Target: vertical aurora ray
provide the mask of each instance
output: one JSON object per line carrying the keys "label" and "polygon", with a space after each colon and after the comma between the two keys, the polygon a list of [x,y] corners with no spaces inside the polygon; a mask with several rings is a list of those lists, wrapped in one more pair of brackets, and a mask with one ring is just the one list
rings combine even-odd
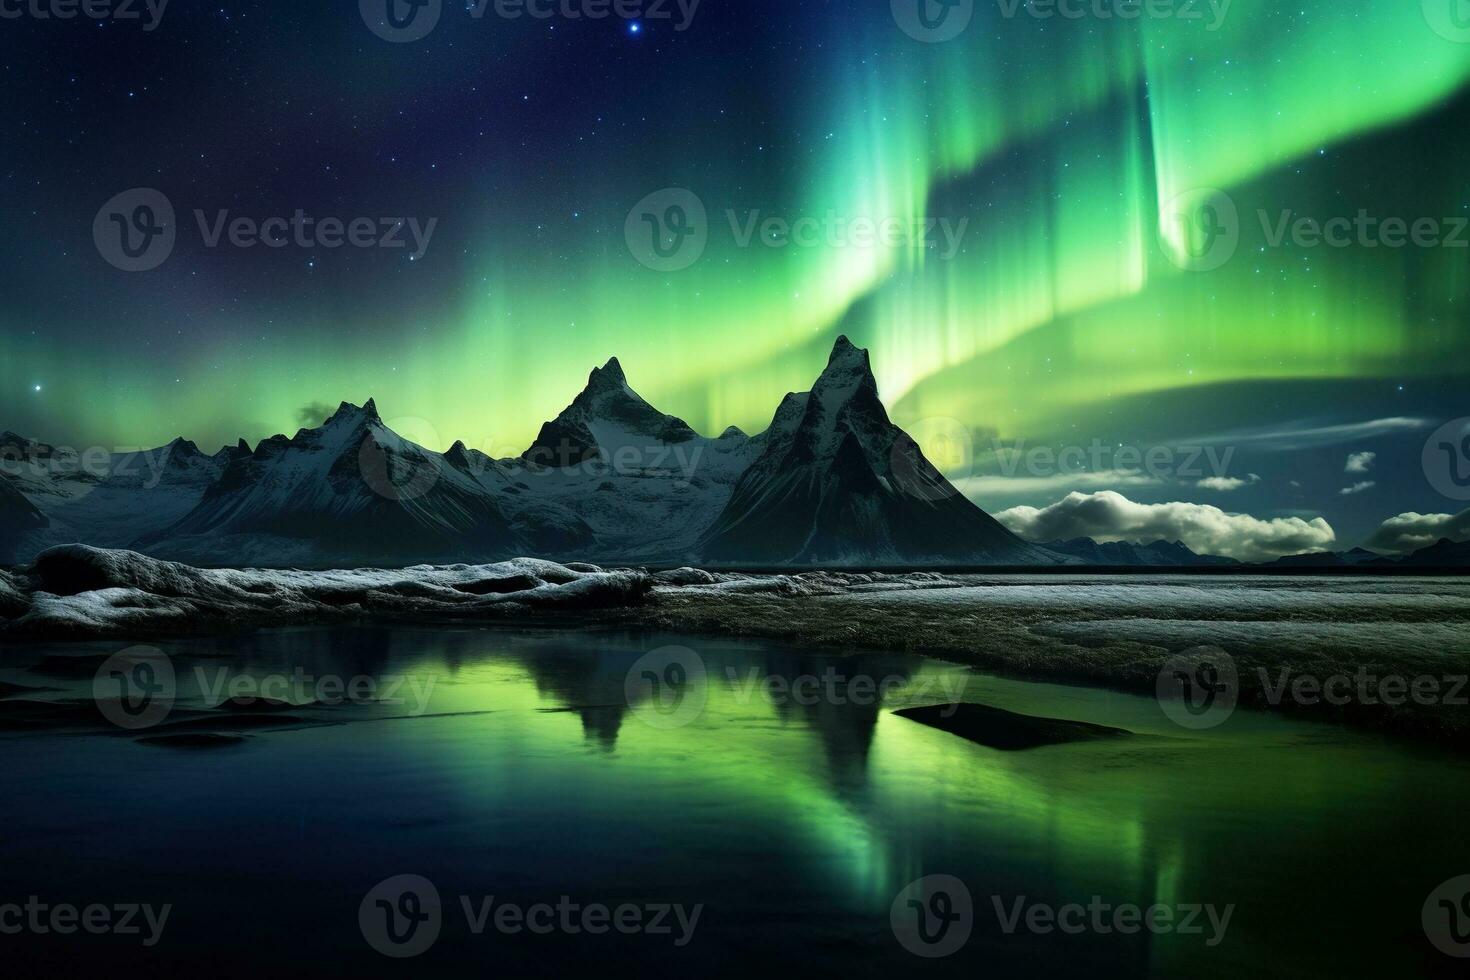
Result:
{"label": "vertical aurora ray", "polygon": [[[1470,269],[1448,250],[1260,252],[1254,213],[1453,215],[1470,206],[1462,159],[1470,49],[1434,34],[1418,4],[1234,1],[1218,31],[1202,20],[1040,20],[980,2],[969,30],[948,44],[921,45],[896,28],[886,4],[783,6],[764,29],[789,47],[749,52],[752,71],[727,71],[694,29],[657,49],[678,68],[662,76],[645,37],[636,62],[602,56],[627,96],[593,99],[585,89],[548,111],[514,97],[518,130],[476,127],[436,100],[435,84],[472,86],[481,101],[507,94],[556,49],[530,34],[463,35],[437,51],[434,71],[390,71],[342,132],[377,133],[370,157],[453,136],[475,138],[433,164],[456,169],[452,213],[422,204],[446,223],[437,252],[387,297],[374,280],[383,268],[326,270],[297,292],[281,291],[274,270],[237,288],[217,277],[218,261],[147,283],[46,274],[47,251],[17,259],[26,278],[96,292],[111,330],[88,345],[56,342],[45,304],[27,300],[0,311],[0,372],[13,423],[39,436],[134,444],[186,434],[206,443],[295,431],[310,403],[376,397],[386,416],[421,419],[439,449],[458,438],[494,453],[516,452],[576,393],[589,368],[616,354],[643,395],[705,431],[763,428],[784,392],[808,387],[838,329],[871,346],[883,393],[901,423],[932,415],[1013,431],[1106,398],[1234,380],[1409,375],[1451,370],[1464,356]],[[708,207],[711,239],[702,260],[682,272],[658,273],[637,264],[622,239],[627,210],[644,195],[669,185],[694,188]],[[737,241],[736,222],[759,216],[966,222],[958,253],[947,257],[938,231],[925,243],[769,248]],[[1177,195],[1207,186],[1230,193],[1243,212],[1242,249],[1226,267],[1204,274],[1178,269],[1171,212]],[[352,47],[323,91],[324,105],[345,97],[373,58],[402,70],[413,54]],[[47,185],[15,213],[62,209],[62,194]],[[401,120],[412,102],[416,125],[397,132],[378,117]],[[18,398],[36,381],[47,383],[46,401]],[[510,58],[493,87],[481,66]],[[97,206],[89,189],[80,222]]]}

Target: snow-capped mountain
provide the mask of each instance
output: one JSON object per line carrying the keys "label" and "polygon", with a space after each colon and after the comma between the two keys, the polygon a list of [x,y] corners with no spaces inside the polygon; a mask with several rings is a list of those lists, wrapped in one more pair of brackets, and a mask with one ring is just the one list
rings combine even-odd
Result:
{"label": "snow-capped mountain", "polygon": [[759,443],[733,427],[716,439],[701,437],[681,419],[659,412],[630,387],[619,361],[614,359],[591,373],[586,387],[556,419],[545,424],[533,446],[505,468],[505,507],[519,523],[547,525],[573,515],[589,536],[558,556],[593,561],[694,561],[700,536],[727,503],[740,476],[759,453]]}
{"label": "snow-capped mountain", "polygon": [[205,564],[322,565],[478,559],[518,552],[520,543],[494,499],[474,477],[454,468],[445,457],[404,440],[384,425],[371,398],[362,408],[345,403],[320,428],[300,430],[292,439],[281,434],[262,441],[250,455],[232,458],[195,507],[168,528],[140,537],[135,544],[151,555]]}
{"label": "snow-capped mountain", "polygon": [[13,563],[16,559],[16,550],[30,533],[46,527],[50,522],[29,500],[5,480],[0,478],[0,563]]}
{"label": "snow-capped mountain", "polygon": [[910,437],[891,423],[878,395],[867,352],[856,347],[844,336],[837,339],[827,366],[809,393],[787,395],[762,439],[761,454],[742,475],[730,501],[703,539],[702,555],[711,563],[811,564],[865,562],[911,563],[936,561],[1017,564],[1048,560],[1044,552],[1022,541],[967,499],[937,471]]}
{"label": "snow-capped mountain", "polygon": [[154,449],[115,453],[98,448],[81,451],[53,446],[7,433],[0,437],[0,479],[23,494],[47,518],[45,524],[13,537],[15,550],[35,552],[54,544],[83,541],[101,547],[120,547],[174,522],[195,506],[223,472],[224,464],[216,457],[205,456],[193,443],[180,439]]}
{"label": "snow-capped mountain", "polygon": [[14,455],[28,466],[4,477],[22,498],[7,505],[21,513],[23,502],[50,524],[25,530],[12,551],[24,561],[46,546],[76,541],[202,565],[343,566],[492,561],[519,556],[605,563],[836,564],[859,563],[1029,563],[1057,557],[1024,543],[959,494],[885,413],[865,353],[841,338],[812,392],[785,398],[768,431],[752,437],[732,427],[717,438],[701,436],[682,420],[657,410],[634,391],[616,358],[591,373],[586,387],[518,459],[495,460],[458,442],[443,455],[405,440],[384,425],[372,400],[359,407],[345,403],[321,426],[263,440],[253,451],[243,441],[209,456],[182,438],[158,450],[110,456],[101,474],[70,466],[65,452],[14,437]]}
{"label": "snow-capped mountain", "polygon": [[0,476],[14,488],[22,493],[43,511],[89,492],[109,474],[111,467],[111,454],[104,452],[81,453],[72,449],[53,446],[6,431],[0,435]]}

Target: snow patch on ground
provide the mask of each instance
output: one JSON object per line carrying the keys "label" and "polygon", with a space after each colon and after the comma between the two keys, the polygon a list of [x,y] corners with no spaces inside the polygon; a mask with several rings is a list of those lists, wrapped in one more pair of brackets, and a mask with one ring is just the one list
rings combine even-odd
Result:
{"label": "snow patch on ground", "polygon": [[487,565],[420,566],[394,570],[368,569],[318,572],[241,569],[204,570],[128,552],[69,545],[45,551],[20,579],[0,580],[0,608],[8,621],[0,622],[0,632],[15,638],[42,640],[87,636],[116,636],[206,632],[370,618],[401,619],[475,619],[545,611],[575,611],[633,607],[645,600],[653,584],[647,574],[639,571],[577,571],[550,561],[522,559]]}

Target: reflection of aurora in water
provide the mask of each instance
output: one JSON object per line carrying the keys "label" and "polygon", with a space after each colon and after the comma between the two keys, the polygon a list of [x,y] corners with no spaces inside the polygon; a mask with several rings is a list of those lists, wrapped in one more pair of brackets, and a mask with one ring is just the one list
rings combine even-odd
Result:
{"label": "reflection of aurora in water", "polygon": [[[431,694],[428,717],[404,718],[393,707],[342,707],[338,725],[253,736],[244,746],[204,755],[180,754],[101,737],[0,739],[7,772],[36,791],[15,801],[0,860],[17,887],[33,867],[86,879],[127,864],[75,806],[102,793],[108,824],[128,827],[150,881],[186,909],[243,899],[260,883],[275,908],[328,908],[344,893],[410,868],[444,889],[530,902],[561,894],[610,900],[641,896],[709,905],[691,961],[713,971],[817,952],[856,976],[905,962],[887,931],[889,904],[907,883],[927,874],[953,873],[968,883],[976,905],[977,934],[969,951],[998,975],[1082,963],[1100,975],[1230,976],[1243,967],[1319,971],[1336,956],[1345,970],[1416,961],[1414,948],[1364,922],[1394,922],[1468,855],[1453,818],[1470,800],[1457,763],[1362,736],[1240,712],[1224,727],[1200,734],[1171,727],[1152,700],[971,675],[966,696],[1010,710],[1129,727],[1135,738],[1015,753],[992,751],[866,705],[776,705],[730,681],[756,671],[789,680],[826,671],[902,681],[895,705],[965,674],[958,666],[902,656],[826,656],[751,643],[659,636],[416,630],[317,630],[272,633],[189,648],[213,667],[223,654],[254,676],[299,663],[312,675],[407,677]],[[1208,959],[1197,937],[1002,936],[991,900],[1086,904],[1095,894],[1115,903],[1234,903],[1228,943]],[[632,710],[588,728],[582,708],[617,708],[626,673],[645,651],[671,644],[697,647],[709,672],[704,711],[686,727],[657,728]],[[357,940],[337,936],[326,923],[259,946],[243,941],[236,955],[344,956]],[[1300,907],[1320,895],[1351,896],[1350,907],[1314,923],[1311,943],[1301,941]],[[495,947],[504,966],[548,956],[546,947]],[[275,875],[288,854],[293,888],[283,895]],[[37,777],[65,759],[66,785]],[[154,829],[167,836],[168,861],[155,861]],[[134,791],[117,796],[119,766],[130,772]],[[174,942],[194,941],[183,916]],[[970,977],[975,959],[955,963]],[[57,806],[73,816],[58,827]]]}

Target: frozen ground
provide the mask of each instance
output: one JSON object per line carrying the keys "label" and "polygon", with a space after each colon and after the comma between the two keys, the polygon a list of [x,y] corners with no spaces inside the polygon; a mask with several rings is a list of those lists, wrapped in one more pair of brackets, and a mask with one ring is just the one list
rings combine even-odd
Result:
{"label": "frozen ground", "polygon": [[[702,587],[660,588],[640,616],[655,625],[687,631],[753,635],[815,644],[912,650],[1024,677],[1093,684],[1152,695],[1170,657],[1208,645],[1228,653],[1238,673],[1240,703],[1335,721],[1470,743],[1470,578],[1205,577],[1199,576],[808,576],[753,579]],[[1345,678],[1353,692],[1347,703],[1332,704],[1310,694],[1310,685]],[[1433,685],[1436,695],[1398,698],[1398,681]],[[1306,698],[1274,693],[1306,677]]]}
{"label": "frozen ground", "polygon": [[374,619],[401,620],[499,619],[546,609],[571,612],[610,608],[625,609],[642,602],[652,586],[647,574],[523,559],[488,565],[422,566],[395,570],[305,571],[283,570],[203,570],[123,551],[108,551],[69,544],[45,552],[26,571],[0,579],[0,637],[34,641],[90,637],[142,637]]}
{"label": "frozen ground", "polygon": [[[1227,653],[1238,674],[1241,703],[1469,743],[1470,578],[1068,576],[810,573],[795,575],[714,574],[696,569],[654,573],[524,559],[503,563],[328,572],[196,569],[126,553],[70,545],[46,553],[28,571],[0,575],[0,638],[22,642],[91,637],[129,638],[350,621],[521,621],[530,617],[547,625],[605,624],[779,639],[801,644],[920,652],[1022,677],[1093,684],[1152,695],[1169,658],[1204,645]],[[1354,697],[1342,705],[1271,695],[1274,688],[1303,676],[1323,683],[1338,676],[1353,678]],[[1433,678],[1436,696],[1380,704],[1380,684]]]}

